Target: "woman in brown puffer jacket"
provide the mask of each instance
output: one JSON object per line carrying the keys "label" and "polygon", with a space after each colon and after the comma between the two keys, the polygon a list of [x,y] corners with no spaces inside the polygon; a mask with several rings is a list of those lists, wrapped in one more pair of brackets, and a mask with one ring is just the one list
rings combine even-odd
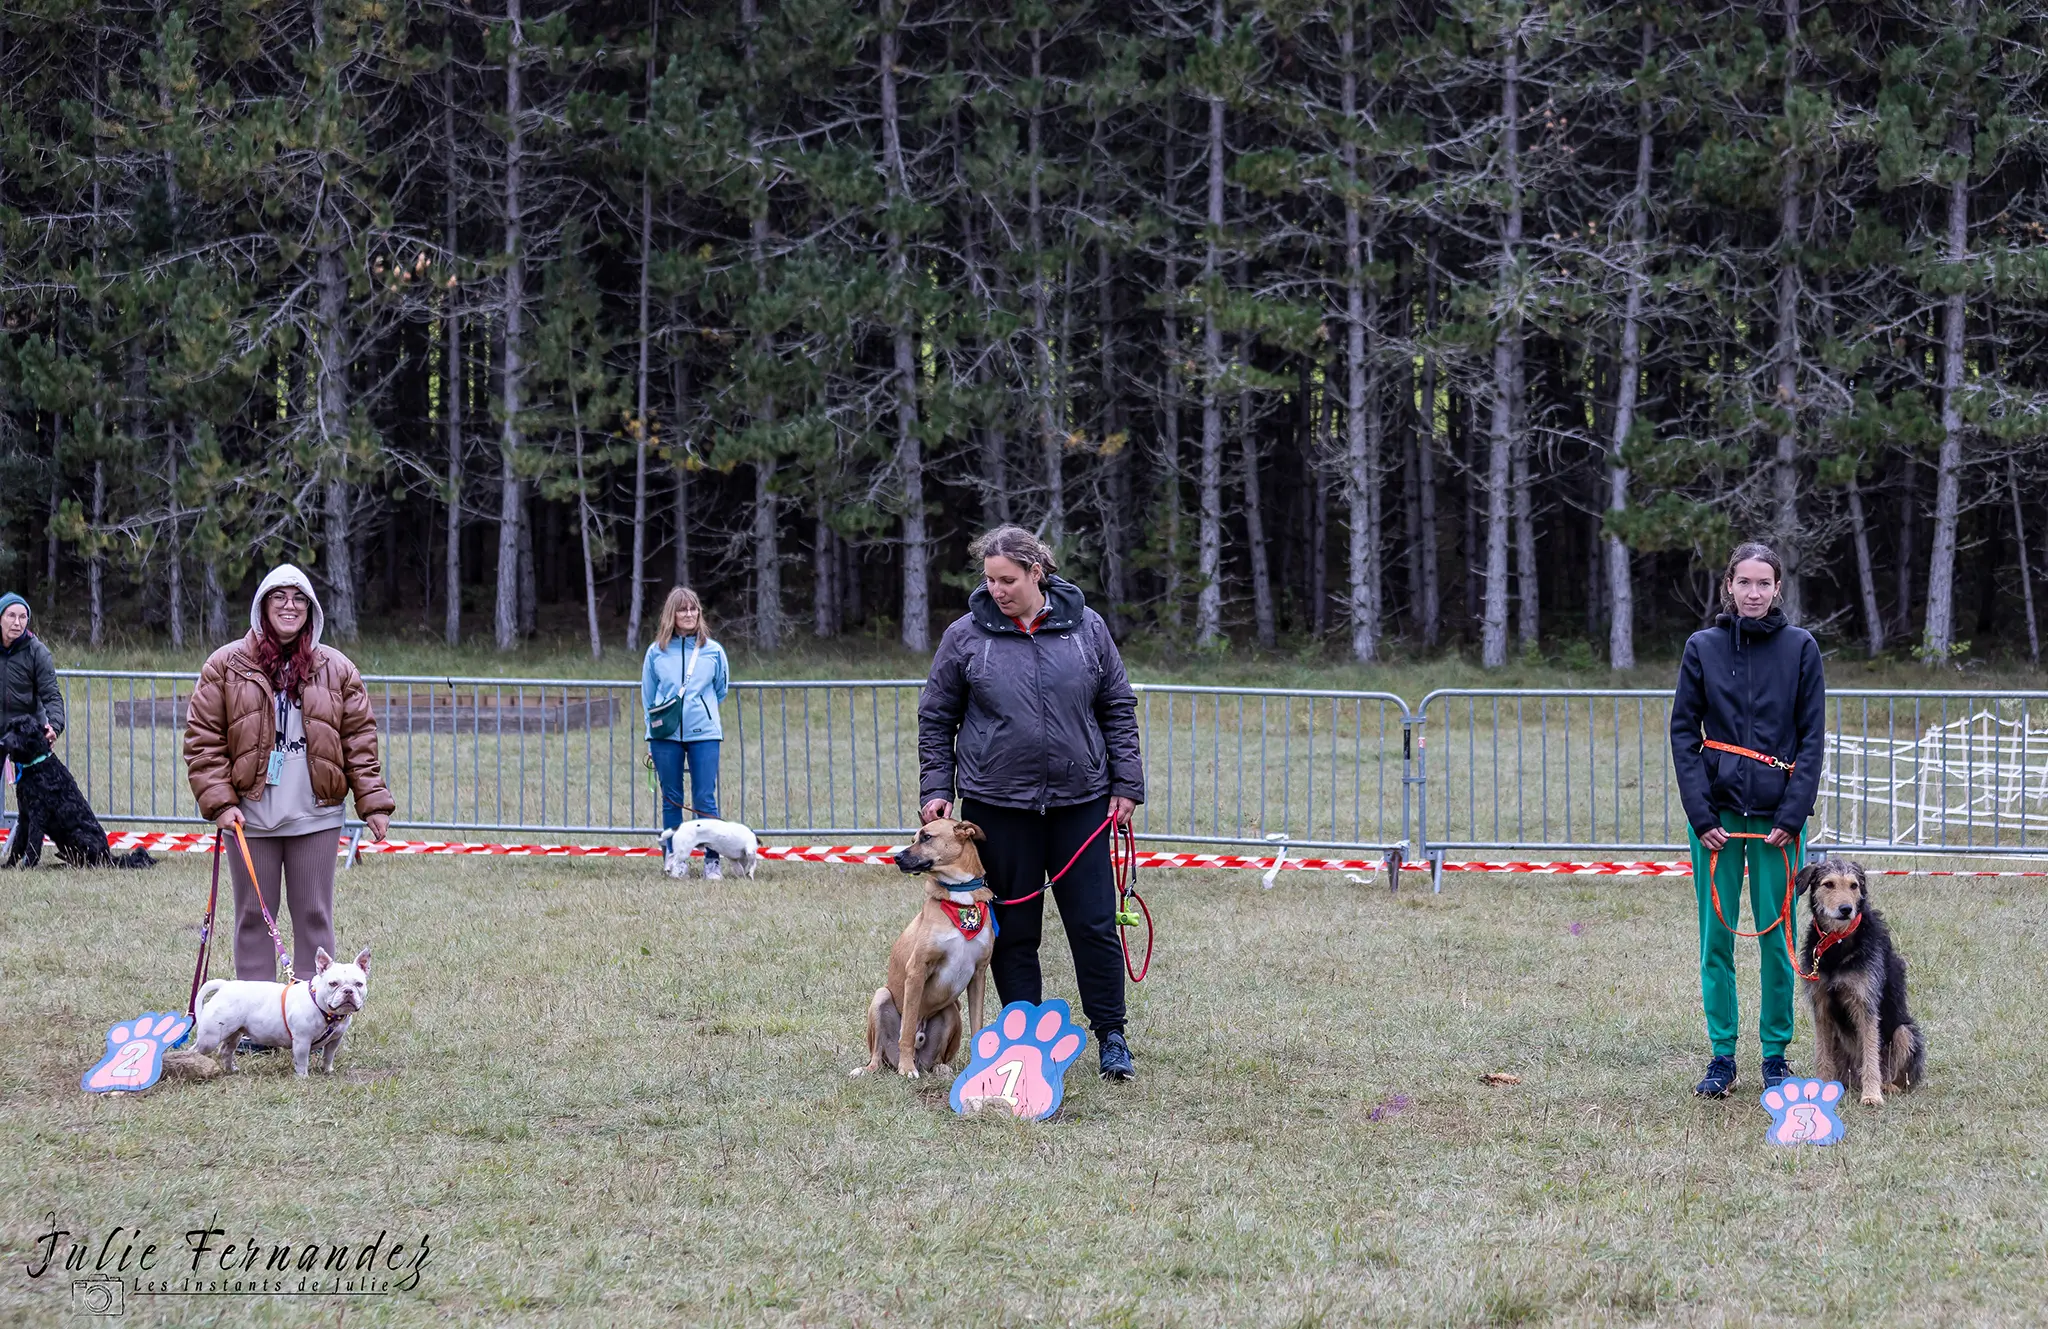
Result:
{"label": "woman in brown puffer jacket", "polygon": [[[242,824],[265,902],[291,917],[295,969],[310,975],[319,947],[335,952],[332,905],[339,832],[345,824],[344,800],[350,793],[374,840],[383,841],[395,803],[382,778],[368,693],[356,667],[342,653],[319,644],[325,616],[310,581],[300,569],[287,563],[269,572],[256,592],[247,636],[212,653],[191,698],[183,748],[189,780],[201,813],[225,833]],[[268,981],[276,974],[273,947],[232,835],[226,848],[236,903],[235,963],[238,979]]]}

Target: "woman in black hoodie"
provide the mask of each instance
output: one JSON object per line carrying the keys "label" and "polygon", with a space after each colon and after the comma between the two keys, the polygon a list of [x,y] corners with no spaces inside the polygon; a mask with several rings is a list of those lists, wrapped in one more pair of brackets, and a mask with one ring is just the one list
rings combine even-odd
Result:
{"label": "woman in black hoodie", "polygon": [[[957,815],[981,827],[987,884],[1000,899],[1023,901],[1072,859],[1072,866],[1051,889],[1067,932],[1083,1007],[1098,1040],[1103,1078],[1128,1081],[1135,1073],[1125,1037],[1124,974],[1108,833],[1096,834],[1109,819],[1125,823],[1145,796],[1134,693],[1108,628],[1075,585],[1056,576],[1051,550],[1028,531],[1005,525],[975,540],[970,553],[982,565],[983,584],[971,593],[968,613],[948,627],[937,650],[919,708],[922,820],[927,821]],[[993,910],[998,932],[990,967],[1001,1002],[1042,1001],[1039,951],[1044,896]]]}
{"label": "woman in black hoodie", "polygon": [[[1791,1075],[1784,1053],[1792,1037],[1794,974],[1785,939],[1766,921],[1780,918],[1790,883],[1803,855],[1803,829],[1814,808],[1823,756],[1825,689],[1820,651],[1810,633],[1787,622],[1777,603],[1783,580],[1782,562],[1766,545],[1746,542],[1730,556],[1722,587],[1723,610],[1714,627],[1693,634],[1686,645],[1671,711],[1671,739],[1678,784],[1689,827],[1699,916],[1702,995],[1713,1058],[1695,1093],[1722,1098],[1735,1085],[1738,1015],[1731,927],[1739,925],[1742,880],[1749,880],[1755,929],[1770,929],[1759,939],[1762,983],[1758,1025],[1764,1086],[1773,1087]],[[1717,884],[1727,922],[1716,917],[1709,886],[1710,856],[1719,853]]]}

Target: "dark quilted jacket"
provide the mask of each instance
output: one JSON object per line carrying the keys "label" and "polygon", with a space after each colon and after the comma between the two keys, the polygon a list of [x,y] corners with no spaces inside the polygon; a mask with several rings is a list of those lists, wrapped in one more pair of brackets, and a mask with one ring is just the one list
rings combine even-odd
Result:
{"label": "dark quilted jacket", "polygon": [[1038,809],[1082,804],[1106,794],[1144,801],[1144,780],[1134,694],[1115,644],[1102,618],[1086,605],[1080,589],[1056,576],[1046,581],[1050,611],[1035,634],[1026,634],[1000,612],[984,586],[970,595],[970,612],[949,626],[938,647],[920,703],[920,802],[969,795],[999,806]]}
{"label": "dark quilted jacket", "polygon": [[0,647],[0,727],[21,715],[32,715],[60,733],[66,728],[67,717],[63,695],[56,676],[53,659],[47,648],[32,632],[25,630],[11,647]]}

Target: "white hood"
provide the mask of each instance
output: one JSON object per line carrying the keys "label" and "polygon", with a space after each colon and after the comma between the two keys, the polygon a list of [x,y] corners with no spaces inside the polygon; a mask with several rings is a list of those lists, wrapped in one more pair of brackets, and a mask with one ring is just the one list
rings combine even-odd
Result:
{"label": "white hood", "polygon": [[264,598],[274,589],[287,586],[299,589],[309,600],[311,607],[308,625],[305,631],[310,632],[310,645],[319,648],[324,627],[324,611],[310,578],[295,565],[286,563],[279,565],[268,573],[257,589],[250,609],[250,628],[259,632],[263,630],[262,609]]}

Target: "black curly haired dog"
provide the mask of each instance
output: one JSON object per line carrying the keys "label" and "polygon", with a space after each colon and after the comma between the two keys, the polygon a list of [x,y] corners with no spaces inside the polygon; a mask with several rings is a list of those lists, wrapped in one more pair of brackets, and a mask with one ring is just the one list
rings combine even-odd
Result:
{"label": "black curly haired dog", "polygon": [[105,832],[69,771],[51,750],[41,723],[34,716],[21,716],[0,730],[0,752],[13,762],[19,779],[16,785],[20,817],[8,839],[6,858],[0,867],[37,866],[46,834],[55,842],[60,860],[71,866],[138,868],[154,867],[152,856],[140,848],[118,857],[111,852]]}
{"label": "black curly haired dog", "polygon": [[1882,1106],[1885,1089],[1910,1090],[1925,1082],[1925,1041],[1907,1005],[1905,958],[1896,949],[1881,913],[1870,903],[1866,872],[1858,862],[1828,857],[1806,865],[1795,877],[1794,892],[1806,895],[1810,922],[1801,957],[1802,972],[1816,976],[1805,984],[1814,1020],[1816,1076],[1859,1090],[1863,1105]]}

